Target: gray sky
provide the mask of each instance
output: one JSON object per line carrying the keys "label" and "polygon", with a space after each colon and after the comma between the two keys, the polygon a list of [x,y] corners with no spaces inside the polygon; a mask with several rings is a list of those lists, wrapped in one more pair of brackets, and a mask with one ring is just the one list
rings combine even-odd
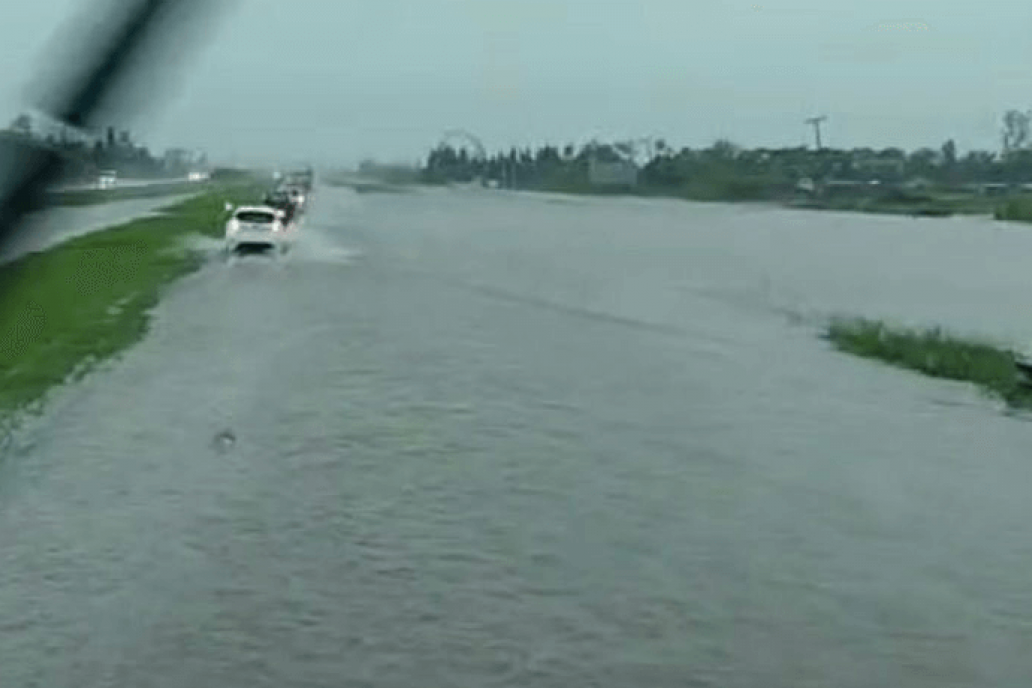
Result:
{"label": "gray sky", "polygon": [[[1002,0],[963,2],[948,0],[752,0],[715,3],[710,0],[243,0],[220,24],[213,40],[192,58],[180,89],[134,124],[142,139],[156,148],[179,144],[202,147],[217,156],[245,159],[288,156],[348,164],[364,156],[413,161],[436,143],[444,130],[459,127],[478,133],[489,147],[647,135],[662,136],[675,145],[703,146],[722,136],[744,145],[797,145],[811,138],[801,119],[816,113],[828,114],[824,140],[829,146],[936,146],[953,136],[961,149],[996,148],[1000,118],[1007,108],[1032,108],[1032,5]],[[8,6],[0,30],[0,115],[10,117],[19,109],[26,81],[54,32],[82,1],[35,0]]]}

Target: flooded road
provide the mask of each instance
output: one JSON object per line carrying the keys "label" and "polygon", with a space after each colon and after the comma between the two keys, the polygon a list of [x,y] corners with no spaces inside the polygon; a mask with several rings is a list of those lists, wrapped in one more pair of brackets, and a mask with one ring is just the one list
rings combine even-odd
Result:
{"label": "flooded road", "polygon": [[188,198],[188,193],[157,198],[138,199],[83,206],[57,206],[32,214],[25,226],[21,227],[11,241],[6,244],[0,254],[0,263],[10,262],[23,255],[44,250],[71,238],[128,222]]}
{"label": "flooded road", "polygon": [[0,464],[0,685],[54,687],[609,686],[1026,686],[1032,673],[1032,499],[1032,423],[1009,416],[968,386],[931,380],[832,352],[816,335],[824,318],[836,312],[943,324],[1019,342],[1032,342],[1032,321],[1020,306],[1031,285],[1032,231],[977,219],[923,220],[658,201],[446,192],[359,196],[323,189],[294,252],[279,264],[258,258],[210,266],[181,282],[159,307],[153,333],[121,360],[61,394]]}

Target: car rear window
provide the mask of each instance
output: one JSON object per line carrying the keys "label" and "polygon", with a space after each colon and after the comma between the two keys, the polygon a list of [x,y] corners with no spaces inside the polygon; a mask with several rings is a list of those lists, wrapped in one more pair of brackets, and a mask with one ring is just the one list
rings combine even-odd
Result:
{"label": "car rear window", "polygon": [[273,215],[269,213],[251,211],[238,213],[236,217],[240,222],[255,223],[259,223],[268,224],[273,222]]}

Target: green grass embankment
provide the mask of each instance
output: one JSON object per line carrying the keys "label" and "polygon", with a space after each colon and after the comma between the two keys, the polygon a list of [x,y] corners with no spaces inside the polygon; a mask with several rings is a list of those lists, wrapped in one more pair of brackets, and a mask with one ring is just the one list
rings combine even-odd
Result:
{"label": "green grass embankment", "polygon": [[994,215],[995,219],[1000,220],[1026,222],[1032,222],[1032,196],[1021,196],[1009,199],[998,204],[994,211]]}
{"label": "green grass embankment", "polygon": [[11,412],[36,406],[50,387],[80,377],[97,364],[139,340],[148,330],[149,313],[168,283],[200,266],[202,258],[187,247],[185,239],[191,234],[222,237],[225,202],[242,203],[254,200],[261,190],[251,185],[223,186],[165,209],[162,213],[76,238],[39,253],[27,255],[0,267],[0,418],[9,417]]}
{"label": "green grass embankment", "polygon": [[987,393],[1004,401],[1012,407],[1032,408],[1032,390],[1022,384],[1015,365],[1018,355],[1012,350],[984,340],[957,337],[937,327],[924,329],[894,327],[882,322],[863,319],[839,319],[831,322],[825,336],[838,350],[867,358],[876,359],[895,366],[919,372],[932,377],[974,383]]}
{"label": "green grass embankment", "polygon": [[934,193],[924,194],[899,192],[880,196],[835,196],[811,199],[800,199],[789,202],[790,207],[823,210],[830,210],[885,214],[907,215],[921,217],[945,217],[955,215],[992,215],[1002,203],[999,199],[972,194],[954,193]]}

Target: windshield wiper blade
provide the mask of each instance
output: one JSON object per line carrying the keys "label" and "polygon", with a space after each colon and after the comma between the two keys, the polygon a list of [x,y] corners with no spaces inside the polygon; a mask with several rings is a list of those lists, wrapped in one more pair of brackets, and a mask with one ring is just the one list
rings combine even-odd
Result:
{"label": "windshield wiper blade", "polygon": [[[48,97],[50,115],[67,126],[82,127],[90,125],[101,108],[117,99],[117,90],[140,60],[144,50],[153,44],[162,21],[173,9],[182,10],[187,2],[198,4],[197,0],[122,0],[118,4],[126,14],[110,17],[114,30],[90,48],[91,54],[81,62],[85,67]],[[8,173],[0,190],[0,251],[4,248],[32,210],[41,206],[46,190],[59,180],[64,169],[64,158],[57,150],[30,139],[18,140],[8,137],[3,142],[6,150],[0,151]]]}

